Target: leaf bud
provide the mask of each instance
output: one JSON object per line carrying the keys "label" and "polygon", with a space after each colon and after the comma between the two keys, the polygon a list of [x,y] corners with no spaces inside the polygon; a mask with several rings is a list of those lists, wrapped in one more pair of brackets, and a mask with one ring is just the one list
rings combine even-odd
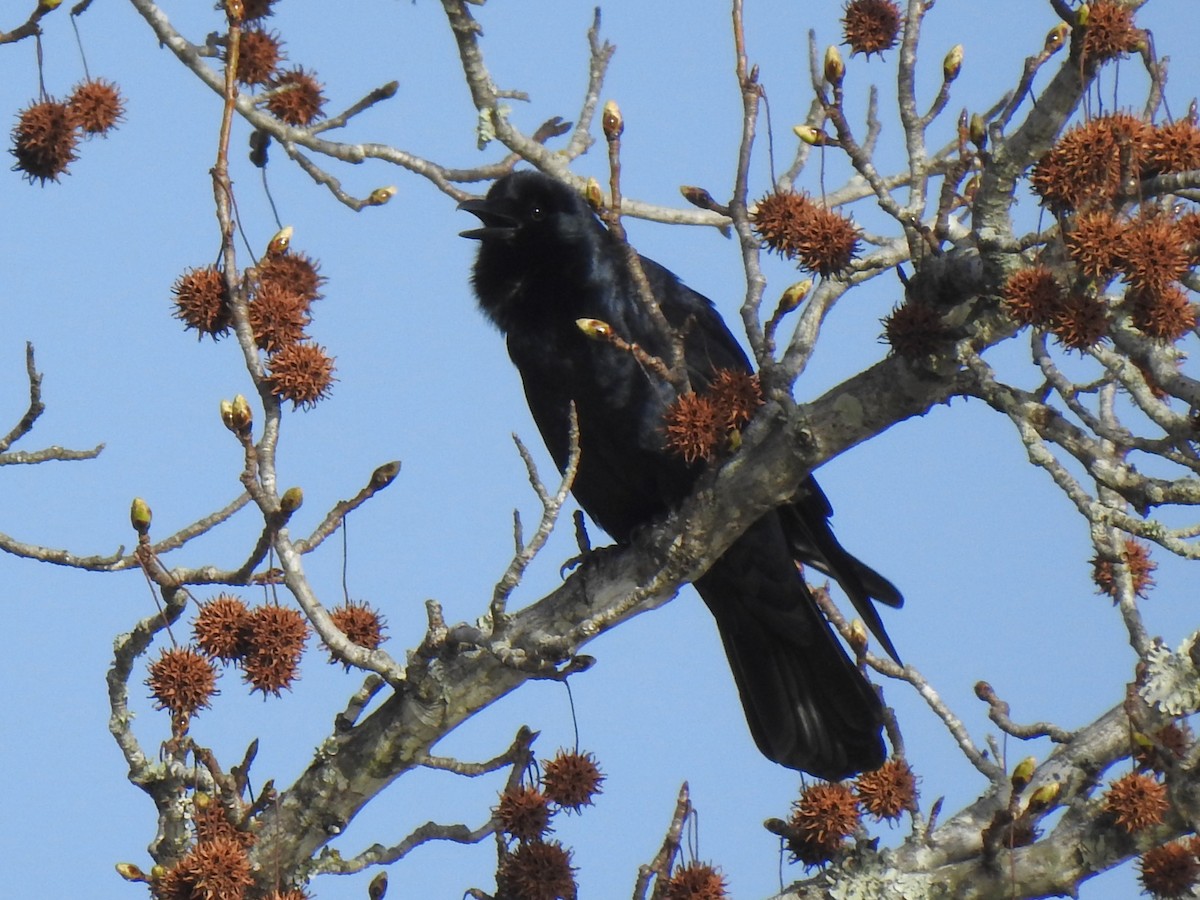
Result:
{"label": "leaf bud", "polygon": [[1061,791],[1061,784],[1056,781],[1042,785],[1033,792],[1026,809],[1030,812],[1040,812],[1049,808],[1055,804]]}
{"label": "leaf bud", "polygon": [[196,791],[193,795],[192,802],[196,809],[204,811],[211,805],[212,797],[207,792],[201,791]]}
{"label": "leaf bud", "polygon": [[126,881],[135,882],[148,882],[150,879],[138,866],[132,863],[124,862],[115,864],[116,870]]}
{"label": "leaf bud", "polygon": [[267,246],[266,255],[268,258],[278,256],[284,253],[288,248],[295,229],[291,226],[285,226],[273,236]]}
{"label": "leaf bud", "polygon": [[1085,27],[1088,26],[1090,19],[1090,7],[1087,3],[1083,3],[1076,11],[1076,24],[1081,27]]}
{"label": "leaf bud", "polygon": [[152,519],[152,511],[144,499],[138,497],[131,502],[130,516],[131,525],[139,535],[144,535],[148,533]]}
{"label": "leaf bud", "polygon": [[369,900],[383,900],[387,890],[388,884],[388,879],[387,872],[385,871],[376,875],[369,884],[368,892]]}
{"label": "leaf bud", "polygon": [[280,499],[280,508],[282,512],[289,514],[294,512],[300,508],[303,502],[303,492],[301,488],[297,486],[293,486],[286,490]]}
{"label": "leaf bud", "polygon": [[234,430],[233,419],[233,405],[231,400],[222,399],[220,402],[220,413],[221,419],[226,428],[230,430]]}
{"label": "leaf bud", "polygon": [[391,461],[376,468],[372,474],[370,482],[373,488],[380,490],[390,485],[397,476],[401,468],[401,461]]}
{"label": "leaf bud", "polygon": [[248,431],[252,425],[253,413],[248,401],[244,395],[238,393],[233,400],[231,406],[231,418],[233,427],[236,432],[241,433]]}
{"label": "leaf bud", "polygon": [[865,625],[861,619],[855,618],[850,623],[850,633],[848,641],[855,653],[860,655],[865,653],[867,648],[869,639],[867,630]]}
{"label": "leaf bud", "polygon": [[952,82],[957,78],[960,73],[962,65],[964,53],[964,49],[962,44],[955,44],[947,54],[943,63],[943,71],[944,81],[948,83]]}
{"label": "leaf bud", "polygon": [[390,185],[373,190],[367,199],[367,203],[371,205],[378,206],[383,205],[390,201],[397,193],[397,189],[394,185]]}
{"label": "leaf bud", "polygon": [[987,130],[986,123],[982,116],[977,113],[973,113],[970,118],[968,132],[971,142],[981,151],[986,148],[987,140]]}
{"label": "leaf bud", "polygon": [[603,194],[602,189],[598,181],[593,177],[589,177],[585,187],[585,198],[591,208],[596,211],[602,210],[603,205]]}
{"label": "leaf bud", "polygon": [[845,65],[838,48],[834,45],[830,45],[826,51],[824,59],[824,76],[827,82],[836,87],[840,87],[843,83],[845,72]]}
{"label": "leaf bud", "polygon": [[1044,49],[1048,54],[1052,54],[1058,51],[1065,43],[1070,33],[1070,27],[1064,22],[1060,22],[1049,31],[1046,36],[1044,45]]}
{"label": "leaf bud", "polygon": [[602,113],[602,129],[607,141],[617,140],[623,133],[624,125],[621,111],[617,103],[612,100],[607,100],[604,105]]}
{"label": "leaf bud", "polygon": [[806,279],[791,285],[783,292],[778,305],[778,314],[783,314],[793,311],[805,300],[813,285],[812,279]]}
{"label": "leaf bud", "polygon": [[716,207],[716,202],[708,190],[701,187],[689,185],[682,185],[680,188],[681,195],[690,203],[699,208],[708,210],[712,210]]}
{"label": "leaf bud", "polygon": [[1014,791],[1018,792],[1024,789],[1030,782],[1036,769],[1037,761],[1036,757],[1030,756],[1023,759],[1014,769],[1010,777],[1010,781]]}
{"label": "leaf bud", "polygon": [[832,142],[827,133],[820,129],[806,124],[800,124],[793,127],[793,131],[803,142],[812,146],[829,146]]}
{"label": "leaf bud", "polygon": [[611,326],[607,323],[598,319],[588,318],[578,318],[575,323],[578,328],[589,338],[600,341],[605,340],[612,334]]}

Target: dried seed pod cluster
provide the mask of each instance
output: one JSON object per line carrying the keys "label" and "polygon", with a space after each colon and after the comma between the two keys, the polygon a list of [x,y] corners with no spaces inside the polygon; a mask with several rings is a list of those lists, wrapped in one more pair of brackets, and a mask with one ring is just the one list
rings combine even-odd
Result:
{"label": "dried seed pod cluster", "polygon": [[[1005,309],[1018,323],[1044,329],[1066,348],[1083,351],[1106,339],[1114,322],[1125,320],[1149,339],[1173,344],[1197,328],[1197,308],[1182,282],[1200,260],[1198,213],[1186,205],[1140,204],[1141,184],[1148,178],[1200,168],[1200,129],[1191,118],[1155,125],[1125,111],[1095,117],[1065,132],[1034,168],[1029,179],[1042,204],[1060,219],[1063,251],[1070,264],[1058,279],[1043,265],[1012,273],[1003,290]],[[1119,13],[1116,4],[1095,4],[1090,13],[1086,34],[1090,37],[1110,27],[1104,23]]]}
{"label": "dried seed pod cluster", "polygon": [[115,84],[102,79],[89,79],[77,84],[65,102],[46,96],[20,111],[12,131],[12,146],[10,153],[15,157],[14,170],[19,171],[31,182],[57,181],[78,158],[77,150],[80,138],[106,135],[123,117],[124,103]]}
{"label": "dried seed pod cluster", "polygon": [[604,780],[592,753],[560,749],[553,759],[543,761],[540,787],[518,786],[501,794],[495,813],[501,832],[516,842],[516,848],[506,848],[497,870],[497,900],[553,900],[576,897],[575,869],[571,864],[572,851],[557,841],[547,840],[553,816],[560,811],[577,812],[592,804]]}
{"label": "dried seed pod cluster", "polygon": [[757,374],[727,369],[718,371],[705,392],[680,395],[670,405],[663,416],[667,448],[680,456],[689,464],[713,459],[719,451],[728,446],[731,436],[752,418],[756,410],[763,402],[761,387]]}

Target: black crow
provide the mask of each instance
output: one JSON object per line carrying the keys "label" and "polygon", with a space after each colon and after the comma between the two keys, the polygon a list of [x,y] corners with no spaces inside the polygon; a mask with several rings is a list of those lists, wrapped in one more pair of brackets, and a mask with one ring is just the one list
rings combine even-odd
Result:
{"label": "black crow", "polygon": [[[667,380],[612,343],[590,339],[576,323],[583,317],[606,322],[615,334],[666,360],[671,346],[639,298],[621,246],[581,197],[560,181],[536,171],[520,171],[498,179],[483,200],[468,200],[459,206],[479,217],[483,226],[461,234],[481,242],[472,282],[482,310],[506,336],[509,355],[521,375],[529,408],[551,454],[560,468],[568,462],[570,403],[576,406],[582,454],[572,493],[589,516],[620,543],[686,498],[702,469],[667,448],[664,415],[677,394]],[[716,620],[753,737],[763,754],[782,765],[833,780],[878,767],[886,756],[881,734],[882,706],[875,690],[854,665],[815,603],[795,564],[802,561],[838,580],[889,653],[896,655],[870,599],[898,608],[903,600],[894,585],[844,551],[827,524],[832,508],[811,476],[790,503],[760,517],[694,584]],[[685,328],[685,357],[691,388],[701,395],[721,370],[750,371],[749,361],[709,300],[683,285],[673,273],[643,257],[640,264],[665,319],[675,328]]]}

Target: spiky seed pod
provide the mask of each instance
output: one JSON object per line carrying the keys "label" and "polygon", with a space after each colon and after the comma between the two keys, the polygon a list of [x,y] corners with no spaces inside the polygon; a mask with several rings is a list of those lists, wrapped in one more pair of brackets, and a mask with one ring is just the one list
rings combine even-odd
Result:
{"label": "spiky seed pod", "polygon": [[266,104],[268,110],[277,118],[289,125],[300,127],[308,125],[323,116],[323,109],[326,99],[323,94],[321,85],[313,73],[306,71],[302,66],[279,73],[271,82],[272,94]]}
{"label": "spiky seed pod", "polygon": [[1197,327],[1197,309],[1189,300],[1186,294],[1177,285],[1169,285],[1160,291],[1130,289],[1125,298],[1125,304],[1129,311],[1132,324],[1150,338],[1166,342],[1178,341]]}
{"label": "spiky seed pod", "polygon": [[[366,602],[349,601],[331,610],[331,620],[354,644],[372,650],[376,649],[389,638],[382,634],[385,623],[382,616]],[[330,663],[337,661],[331,654]]]}
{"label": "spiky seed pod", "polygon": [[1185,721],[1169,723],[1156,731],[1145,744],[1139,744],[1134,751],[1134,760],[1140,770],[1153,770],[1160,773],[1166,770],[1168,763],[1177,763],[1183,760],[1194,744],[1194,735]]}
{"label": "spiky seed pod", "polygon": [[666,438],[666,448],[680,456],[690,465],[702,460],[707,462],[713,458],[726,433],[725,418],[708,395],[690,393],[676,397],[664,414]]}
{"label": "spiky seed pod", "polygon": [[271,357],[269,363],[272,391],[282,399],[293,401],[293,408],[310,408],[329,395],[334,380],[335,362],[322,347],[314,343],[294,343],[285,346]]}
{"label": "spiky seed pod", "polygon": [[665,894],[665,900],[725,900],[728,896],[726,882],[720,871],[709,864],[693,861],[676,868],[668,882]]}
{"label": "spiky seed pod", "polygon": [[238,597],[228,594],[220,594],[214,598],[202,604],[193,626],[193,634],[200,649],[211,657],[227,662],[240,658],[246,651],[246,630],[249,626],[251,615],[245,603]]}
{"label": "spiky seed pod", "polygon": [[1200,265],[1200,212],[1189,210],[1178,217],[1176,224],[1183,238],[1188,254],[1189,265]]}
{"label": "spiky seed pod", "polygon": [[599,769],[592,753],[560,749],[552,760],[543,762],[542,789],[548,799],[569,812],[578,812],[583,806],[592,805],[593,797],[602,792],[601,786],[605,778]]}
{"label": "spiky seed pod", "polygon": [[269,84],[274,76],[283,58],[281,38],[278,33],[254,26],[243,31],[240,38],[236,75],[237,82],[250,87]]}
{"label": "spiky seed pod", "polygon": [[243,23],[250,23],[273,15],[273,6],[276,0],[242,0],[243,8],[242,19]]}
{"label": "spiky seed pod", "polygon": [[247,316],[257,344],[260,348],[272,353],[304,339],[308,336],[305,330],[310,323],[309,302],[305,297],[287,289],[272,280],[258,284],[247,308]]}
{"label": "spiky seed pod", "polygon": [[1190,842],[1176,841],[1156,847],[1146,852],[1140,859],[1140,879],[1145,892],[1156,898],[1177,898],[1193,896],[1193,889],[1200,878],[1200,865]]}
{"label": "spiky seed pod", "polygon": [[258,277],[260,284],[270,282],[311,302],[322,298],[321,289],[327,279],[319,274],[320,263],[303,253],[287,252],[267,257],[258,267]]}
{"label": "spiky seed pod", "polygon": [[872,53],[882,53],[896,45],[898,38],[902,16],[899,6],[892,0],[850,0],[844,8],[843,24],[844,43],[850,47],[852,55],[862,53],[869,58]]}
{"label": "spiky seed pod", "polygon": [[802,267],[826,277],[832,276],[844,270],[858,253],[858,231],[851,220],[814,203],[806,195],[790,192],[767,194],[758,202],[751,217],[754,229],[766,247],[789,259],[796,259]]}
{"label": "spiky seed pod", "polygon": [[853,833],[859,824],[860,817],[856,795],[845,783],[817,783],[805,789],[794,805],[789,823],[796,836],[788,840],[789,848],[795,859],[810,867],[827,863],[841,849],[845,839]]}
{"label": "spiky seed pod", "polygon": [[556,841],[546,842],[535,841],[520,844],[516,851],[505,857],[497,873],[497,891],[496,900],[576,900],[577,890],[574,875],[575,869],[571,865],[571,852]]}
{"label": "spiky seed pod", "polygon": [[215,340],[228,333],[232,322],[232,313],[223,275],[213,266],[185,271],[176,281],[172,288],[175,308],[174,317],[182,321],[187,329],[196,329],[201,340],[206,334]]}
{"label": "spiky seed pod", "polygon": [[21,171],[30,183],[37,179],[43,185],[48,181],[57,181],[61,175],[67,172],[68,166],[78,158],[75,151],[80,137],[68,107],[65,103],[49,98],[32,104],[20,112],[12,133],[13,146],[10,151],[16,159],[13,169]]}
{"label": "spiky seed pod", "polygon": [[1039,265],[1017,271],[1009,277],[1002,291],[1004,308],[1011,318],[1022,325],[1046,326],[1063,302],[1064,292],[1049,268]]}
{"label": "spiky seed pod", "polygon": [[1104,810],[1112,816],[1117,825],[1131,835],[1162,822],[1169,807],[1166,786],[1151,775],[1138,772],[1131,772],[1111,784],[1103,800]]}
{"label": "spiky seed pod", "polygon": [[[1129,570],[1135,594],[1144,599],[1148,594],[1149,589],[1155,584],[1152,574],[1158,566],[1151,558],[1148,545],[1133,538],[1126,538],[1123,553],[1124,561]],[[1098,588],[1098,592],[1106,594],[1115,600],[1117,595],[1114,566],[1111,560],[1098,555],[1091,560],[1093,568],[1092,579]]]}
{"label": "spiky seed pod", "polygon": [[1082,58],[1085,65],[1091,65],[1137,52],[1145,43],[1145,34],[1134,25],[1132,9],[1112,0],[1094,0],[1089,5],[1089,13],[1082,48]]}
{"label": "spiky seed pod", "polygon": [[1160,124],[1154,127],[1147,141],[1147,171],[1155,173],[1173,173],[1189,171],[1200,167],[1200,129],[1197,124],[1189,119],[1182,119],[1175,122]]}
{"label": "spiky seed pod", "polygon": [[1149,155],[1148,147],[1152,132],[1151,126],[1137,116],[1121,112],[1095,118],[1068,130],[1034,167],[1030,175],[1031,186],[1047,208],[1059,212],[1079,210],[1109,203],[1136,185],[1136,180],[1144,175]]}
{"label": "spiky seed pod", "polygon": [[1046,326],[1060,344],[1067,349],[1081,352],[1099,343],[1107,335],[1108,323],[1106,308],[1102,301],[1078,292],[1072,292],[1064,298]]}
{"label": "spiky seed pod", "polygon": [[1146,209],[1123,230],[1116,248],[1117,262],[1123,274],[1123,279],[1132,289],[1160,292],[1176,282],[1188,268],[1189,259],[1186,236],[1178,226],[1177,220],[1154,209]]}
{"label": "spiky seed pod", "polygon": [[540,841],[546,833],[552,830],[549,825],[551,813],[548,800],[539,789],[529,786],[519,786],[501,793],[496,815],[500,822],[500,827],[503,832],[520,841]]}
{"label": "spiky seed pod", "polygon": [[198,844],[211,843],[218,840],[226,840],[234,842],[247,849],[254,845],[256,838],[252,832],[240,829],[230,821],[223,804],[214,800],[203,806],[197,806],[193,813],[193,823],[196,830],[196,840]]}
{"label": "spiky seed pod", "polygon": [[166,648],[157,660],[150,664],[146,683],[159,708],[169,710],[173,716],[189,717],[201,709],[209,707],[212,696],[216,694],[216,672],[211,661],[203,654],[190,647]]}
{"label": "spiky seed pod", "polygon": [[861,774],[855,781],[855,790],[862,807],[877,820],[897,820],[905,810],[914,809],[917,795],[916,778],[907,762],[901,758],[888,759],[878,770]]}
{"label": "spiky seed pod", "polygon": [[267,604],[254,609],[246,633],[247,651],[242,661],[243,677],[252,687],[252,691],[261,691],[265,696],[269,693],[277,696],[297,678],[300,661],[308,635],[308,628],[302,615],[297,610],[272,604]]}
{"label": "spiky seed pod", "polygon": [[764,403],[760,381],[758,375],[739,370],[721,369],[716,374],[708,389],[707,394],[724,420],[726,429],[738,428],[750,421],[758,408]]}
{"label": "spiky seed pod", "polygon": [[1119,267],[1120,242],[1127,227],[1126,223],[1117,219],[1106,209],[1096,209],[1077,214],[1064,238],[1067,250],[1080,272],[1087,278],[1102,286],[1111,281]]}
{"label": "spiky seed pod", "polygon": [[125,110],[123,101],[115,83],[100,79],[90,79],[76,85],[67,101],[69,111],[73,124],[87,136],[104,135],[121,121]]}
{"label": "spiky seed pod", "polygon": [[233,839],[222,837],[209,842],[198,844],[161,878],[152,883],[152,893],[159,900],[243,900],[247,890],[253,883],[250,862],[245,848]]}
{"label": "spiky seed pod", "polygon": [[893,353],[909,360],[916,360],[932,354],[942,345],[949,334],[949,330],[936,310],[926,303],[907,301],[894,308],[881,322],[884,328],[883,338],[890,346]]}

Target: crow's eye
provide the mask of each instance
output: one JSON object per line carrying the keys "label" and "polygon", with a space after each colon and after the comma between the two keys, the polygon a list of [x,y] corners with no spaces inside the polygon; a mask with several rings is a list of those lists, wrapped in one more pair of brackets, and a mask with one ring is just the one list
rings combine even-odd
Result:
{"label": "crow's eye", "polygon": [[541,221],[545,218],[546,214],[545,210],[539,206],[532,206],[529,211],[529,216],[532,221],[537,222]]}

